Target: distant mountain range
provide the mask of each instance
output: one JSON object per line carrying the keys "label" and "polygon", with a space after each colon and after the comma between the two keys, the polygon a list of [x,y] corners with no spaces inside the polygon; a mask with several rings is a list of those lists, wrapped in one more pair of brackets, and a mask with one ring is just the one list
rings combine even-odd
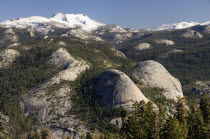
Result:
{"label": "distant mountain range", "polygon": [[101,26],[106,25],[104,24],[91,19],[86,15],[82,14],[66,14],[58,13],[56,14],[50,18],[47,18],[39,16],[34,16],[26,18],[19,18],[16,20],[7,20],[3,22],[0,23],[0,26],[7,27],[27,28],[37,28],[41,29],[43,28],[47,28],[50,26],[54,26],[60,28],[75,28],[79,27],[84,30],[90,32],[96,29]]}
{"label": "distant mountain range", "polygon": [[156,29],[157,30],[167,30],[178,29],[182,29],[187,28],[198,25],[210,25],[210,21],[204,23],[192,22],[183,22],[171,24],[166,24],[161,26]]}
{"label": "distant mountain range", "polygon": [[[26,18],[19,18],[15,20],[7,20],[0,23],[0,26],[7,27],[7,28],[11,27],[22,28],[29,28],[34,29],[38,31],[42,31],[51,28],[49,27],[66,28],[79,28],[84,30],[88,32],[92,32],[96,30],[100,27],[106,27],[107,25],[103,23],[98,22],[90,18],[86,15],[82,14],[69,14],[57,13],[50,18],[49,18],[38,16],[33,16]],[[162,30],[181,29],[188,28],[193,26],[200,25],[210,25],[210,21],[204,23],[192,22],[183,22],[172,24],[166,24],[159,27],[155,30]]]}

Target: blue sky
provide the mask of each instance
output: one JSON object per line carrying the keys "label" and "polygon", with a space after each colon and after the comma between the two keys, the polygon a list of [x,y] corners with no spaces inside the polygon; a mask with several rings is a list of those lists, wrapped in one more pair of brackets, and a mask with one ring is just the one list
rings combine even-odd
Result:
{"label": "blue sky", "polygon": [[3,21],[7,19],[15,19],[19,17],[25,17],[37,15],[38,16],[51,17],[55,13],[59,12],[66,13],[78,13],[87,14],[91,18],[98,21],[108,24],[117,24],[123,27],[131,27],[139,29],[148,28],[155,28],[163,24],[174,23],[184,21],[196,21],[201,22],[210,21],[210,0],[0,0],[0,21]]}

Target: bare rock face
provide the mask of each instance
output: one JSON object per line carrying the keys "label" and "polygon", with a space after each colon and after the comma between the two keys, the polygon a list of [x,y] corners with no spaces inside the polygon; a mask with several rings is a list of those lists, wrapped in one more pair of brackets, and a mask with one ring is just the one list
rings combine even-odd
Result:
{"label": "bare rock face", "polygon": [[[39,88],[31,90],[29,93],[21,97],[20,104],[23,109],[26,116],[35,116],[38,120],[40,125],[45,128],[50,128],[51,130],[52,139],[57,139],[64,138],[70,136],[75,137],[81,135],[79,134],[87,131],[87,130],[83,122],[82,122],[76,118],[76,115],[71,114],[67,113],[71,110],[72,106],[72,102],[71,97],[72,96],[70,87],[69,86],[64,84],[57,87],[49,88],[51,87],[45,88]],[[79,130],[78,130],[74,127],[79,127]],[[37,127],[38,129],[41,127]]]}
{"label": "bare rock face", "polygon": [[13,62],[14,62],[15,59],[18,55],[19,57],[19,52],[17,50],[11,49],[7,49],[0,52],[0,68],[3,68],[8,66]]}
{"label": "bare rock face", "polygon": [[165,46],[170,46],[175,44],[175,42],[171,40],[161,39],[154,41],[158,44],[167,45]]}
{"label": "bare rock face", "polygon": [[112,69],[113,70],[108,70],[100,74],[99,74],[95,77],[96,81],[95,85],[96,93],[97,95],[101,97],[101,98],[99,101],[101,104],[107,107],[123,107],[129,109],[132,105],[134,102],[138,101],[138,102],[143,100],[146,102],[150,101],[142,94],[142,93],[139,89],[127,75],[120,71]]}
{"label": "bare rock face", "polygon": [[84,61],[80,59],[81,60],[75,60],[65,49],[61,48],[58,49],[58,50],[51,55],[49,59],[49,63],[53,64],[58,67],[61,67],[66,68],[60,72],[55,76],[51,79],[52,81],[57,83],[63,80],[72,81],[73,81],[77,78],[79,74],[89,68],[89,65]]}
{"label": "bare rock face", "polygon": [[[31,90],[25,95],[21,97],[20,104],[24,110],[25,115],[30,116],[34,116],[40,121],[40,125],[42,125],[46,128],[51,128],[51,134],[53,139],[57,139],[64,138],[70,136],[76,138],[76,136],[80,136],[80,133],[86,133],[87,129],[84,125],[84,123],[77,119],[74,114],[68,114],[72,107],[71,89],[68,85],[60,82],[67,80],[68,81],[74,81],[78,76],[78,75],[89,67],[84,60],[75,60],[64,48],[60,48],[48,58],[48,64],[54,64],[58,68],[63,69],[56,75],[44,83],[37,87]],[[78,126],[78,129],[74,128]]]}
{"label": "bare rock face", "polygon": [[136,45],[134,49],[138,51],[145,50],[145,49],[149,49],[154,48],[148,43],[143,43],[139,44],[137,47]]}
{"label": "bare rock face", "polygon": [[48,59],[48,63],[55,65],[57,68],[62,68],[60,67],[64,68],[66,65],[71,64],[75,62],[75,59],[63,48],[59,48],[58,50],[51,55]]}
{"label": "bare rock face", "polygon": [[163,94],[166,98],[175,100],[176,102],[178,96],[179,97],[183,97],[182,87],[180,81],[172,76],[160,63],[150,60],[143,62],[140,63],[134,67],[133,76],[137,79],[141,81],[146,85],[150,87],[156,87],[164,89]]}
{"label": "bare rock face", "polygon": [[56,75],[45,83],[41,84],[40,87],[41,89],[46,88],[55,84],[59,84],[62,81],[73,81],[77,78],[79,74],[89,68],[89,66],[86,62],[81,59],[80,60],[76,60],[63,48],[59,48],[58,50],[51,55],[48,59],[48,63],[51,64],[55,65],[57,69],[58,68],[63,69]]}
{"label": "bare rock face", "polygon": [[78,38],[83,39],[88,39],[98,41],[104,41],[99,37],[95,36],[81,29],[72,29],[74,30],[69,30],[71,31],[67,32],[67,35],[71,35]]}
{"label": "bare rock face", "polygon": [[203,35],[193,30],[189,30],[182,35],[184,38],[193,38],[191,39],[198,38],[203,38]]}

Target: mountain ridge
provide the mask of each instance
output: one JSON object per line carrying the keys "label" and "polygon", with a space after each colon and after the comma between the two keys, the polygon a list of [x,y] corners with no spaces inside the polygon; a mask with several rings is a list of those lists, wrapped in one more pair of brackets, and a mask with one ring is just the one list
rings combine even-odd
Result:
{"label": "mountain ridge", "polygon": [[195,22],[182,22],[170,24],[165,24],[160,26],[156,29],[157,31],[164,30],[168,30],[179,29],[183,29],[192,27],[198,25],[202,25],[202,26],[206,25],[210,25],[210,21],[208,21],[203,23]]}
{"label": "mountain ridge", "polygon": [[[21,28],[30,28],[35,29],[39,28],[40,29],[47,28],[50,26],[54,26],[58,28],[80,28],[88,32],[92,32],[97,30],[99,28],[107,25],[109,24],[105,24],[92,19],[86,15],[84,14],[64,14],[60,12],[59,12],[50,17],[50,18],[39,16],[33,16],[22,18],[18,18],[14,20],[6,20],[2,22],[0,22],[0,26],[2,26],[8,28],[12,27]],[[184,22],[183,20],[183,22],[168,24],[164,24],[160,26],[153,30],[154,31],[168,30],[179,29],[183,29],[192,27],[198,25],[204,26],[205,25],[210,25],[210,21],[204,22],[205,23],[193,22]],[[146,29],[149,30],[151,29]]]}

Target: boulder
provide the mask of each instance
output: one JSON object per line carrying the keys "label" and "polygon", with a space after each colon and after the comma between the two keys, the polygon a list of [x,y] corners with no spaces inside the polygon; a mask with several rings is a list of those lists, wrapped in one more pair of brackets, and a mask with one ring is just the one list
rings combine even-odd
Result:
{"label": "boulder", "polygon": [[143,84],[148,86],[151,87],[155,87],[163,89],[164,91],[162,92],[165,97],[169,99],[177,100],[177,97],[183,97],[182,87],[180,81],[174,77],[159,63],[152,60],[147,60],[149,61],[142,62],[135,66],[133,72],[133,76],[137,79],[144,83]]}
{"label": "boulder", "polygon": [[142,93],[139,89],[127,75],[120,71],[113,69],[112,69],[104,72],[95,76],[95,86],[96,94],[100,97],[99,102],[101,104],[105,106],[106,107],[120,107],[127,108],[127,109],[131,108],[132,104],[136,102],[137,101],[138,102],[143,100],[146,102],[150,101],[142,94]]}

